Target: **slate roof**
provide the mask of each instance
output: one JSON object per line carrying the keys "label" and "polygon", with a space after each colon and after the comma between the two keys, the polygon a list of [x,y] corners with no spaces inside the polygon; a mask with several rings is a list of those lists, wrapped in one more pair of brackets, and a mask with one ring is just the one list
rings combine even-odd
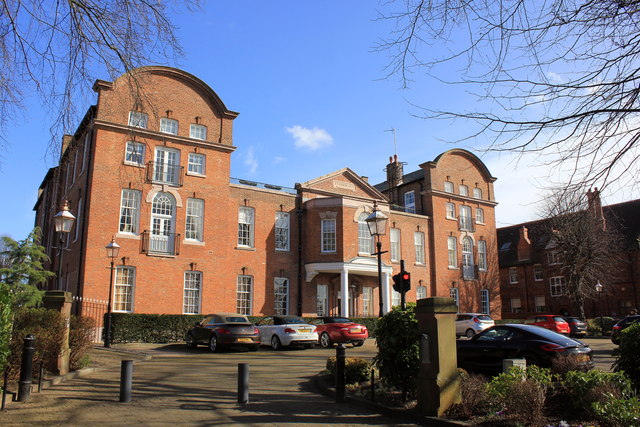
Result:
{"label": "slate roof", "polygon": [[[403,175],[403,183],[400,185],[404,185],[412,182],[417,181],[424,179],[424,172],[423,168],[418,170],[414,171],[407,174]],[[389,185],[388,181],[384,181],[384,182],[374,185],[374,188],[381,192],[387,191],[389,189]]]}

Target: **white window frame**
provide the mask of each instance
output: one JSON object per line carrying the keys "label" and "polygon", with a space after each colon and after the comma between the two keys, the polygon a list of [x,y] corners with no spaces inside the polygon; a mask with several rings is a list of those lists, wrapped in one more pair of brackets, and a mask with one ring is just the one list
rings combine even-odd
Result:
{"label": "white window frame", "polygon": [[515,298],[511,298],[510,302],[511,308],[511,313],[520,313],[522,308],[521,302],[520,298],[516,297]]}
{"label": "white window frame", "polygon": [[135,287],[136,271],[135,267],[129,266],[116,266],[115,270],[113,288],[114,286],[113,295],[114,295],[112,311],[117,312],[132,313],[134,308],[134,299]]}
{"label": "white window frame", "polygon": [[245,275],[238,275],[237,280],[236,303],[236,313],[248,316],[252,315],[253,285],[253,276]]}
{"label": "white window frame", "polygon": [[366,212],[362,212],[358,218],[358,254],[363,255],[371,256],[375,251],[374,239],[370,232],[369,228],[366,222],[366,219],[370,214]]}
{"label": "white window frame", "polygon": [[204,154],[196,153],[188,153],[188,161],[187,174],[189,175],[206,176],[206,157]]}
{"label": "white window frame", "polygon": [[130,111],[128,119],[128,125],[132,127],[140,128],[145,129],[148,127],[148,115],[145,113],[134,111]]}
{"label": "white window frame", "polygon": [[564,276],[554,276],[549,279],[550,292],[550,296],[557,297],[566,295],[567,290],[566,289],[566,280]]}
{"label": "white window frame", "polygon": [[423,232],[418,232],[414,232],[415,258],[416,256],[415,262],[416,264],[425,265],[425,237]]}
{"label": "white window frame", "polygon": [[490,311],[489,290],[485,289],[481,290],[481,313],[489,315]]}
{"label": "white window frame", "polygon": [[416,212],[415,205],[415,191],[412,190],[405,193],[404,194],[404,206],[405,212],[410,213],[414,213]]}
{"label": "white window frame", "polygon": [[517,284],[518,282],[518,268],[516,267],[510,267],[509,270],[509,284]]}
{"label": "white window frame", "polygon": [[418,286],[416,289],[416,299],[423,299],[427,298],[427,288],[424,286]]}
{"label": "white window frame", "polygon": [[557,265],[562,263],[561,257],[561,253],[558,251],[552,251],[547,253],[547,260],[549,265]]}
{"label": "white window frame", "polygon": [[480,224],[484,224],[484,210],[481,208],[477,208],[475,209],[476,215],[476,223]]}
{"label": "white window frame", "polygon": [[318,284],[316,287],[316,311],[318,316],[325,316],[329,315],[329,308],[328,304],[329,300],[328,295],[328,285],[322,284]]}
{"label": "white window frame", "polygon": [[275,251],[290,251],[290,216],[288,212],[277,211],[275,215],[275,223],[274,227],[275,231]]}
{"label": "white window frame", "polygon": [[335,253],[337,250],[336,222],[335,219],[321,219],[321,253]]}
{"label": "white window frame", "polygon": [[445,181],[444,184],[444,190],[445,192],[453,194],[454,192],[454,183],[449,181]]}
{"label": "white window frame", "polygon": [[238,247],[254,248],[255,209],[251,207],[241,206],[238,211]]}
{"label": "white window frame", "polygon": [[534,264],[533,268],[534,280],[535,281],[542,281],[544,280],[543,273],[543,269],[542,264]]}
{"label": "white window frame", "polygon": [[281,277],[275,277],[274,280],[274,314],[279,315],[289,315],[289,279]]}
{"label": "white window frame", "polygon": [[446,211],[446,216],[445,214],[446,219],[456,219],[456,208],[455,203],[449,202],[447,202],[445,207]]}
{"label": "white window frame", "polygon": [[203,125],[197,124],[190,124],[190,138],[202,140],[206,140],[207,138],[207,127]]}
{"label": "white window frame", "polygon": [[185,239],[194,241],[203,242],[204,215],[204,200],[202,199],[188,198],[186,206],[185,225]]}
{"label": "white window frame", "polygon": [[534,299],[535,308],[535,312],[540,313],[545,312],[546,310],[546,302],[545,297],[546,296],[543,295],[539,296],[535,296]]}
{"label": "white window frame", "polygon": [[363,304],[362,308],[364,317],[368,317],[373,315],[373,287],[363,287],[362,292],[362,304]]}
{"label": "white window frame", "polygon": [[401,258],[401,234],[400,229],[396,228],[390,228],[390,256],[392,262],[399,262]]}
{"label": "white window frame", "polygon": [[474,187],[473,190],[473,197],[477,199],[482,199],[482,189],[477,187]]}
{"label": "white window frame", "polygon": [[391,290],[392,294],[392,299],[391,303],[392,307],[400,306],[401,304],[401,293],[396,291],[392,288]]}
{"label": "white window frame", "polygon": [[455,305],[459,307],[459,289],[454,287],[449,289],[450,297],[451,298],[454,300],[455,304]]}
{"label": "white window frame", "polygon": [[467,185],[461,184],[459,186],[459,194],[463,196],[468,196],[469,192],[469,188]]}
{"label": "white window frame", "polygon": [[141,191],[133,189],[122,189],[121,194],[121,200],[119,222],[119,227],[118,229],[120,233],[134,234],[138,234],[139,230],[141,195]]}
{"label": "white window frame", "polygon": [[461,205],[459,208],[459,215],[460,229],[463,231],[473,231],[473,228],[471,212],[471,206]]}
{"label": "white window frame", "polygon": [[201,313],[201,304],[202,282],[202,272],[198,271],[185,271],[184,278],[183,308],[183,314],[192,314],[196,315]]}
{"label": "white window frame", "polygon": [[146,147],[144,143],[133,141],[127,141],[126,143],[124,163],[128,165],[143,167],[145,163],[145,157]]}
{"label": "white window frame", "polygon": [[177,120],[169,118],[164,117],[160,119],[160,127],[159,131],[162,133],[177,135],[178,133],[179,125]]}
{"label": "white window frame", "polygon": [[448,269],[458,269],[457,246],[457,238],[454,236],[450,236],[447,238],[448,258]]}
{"label": "white window frame", "polygon": [[479,240],[477,245],[478,259],[478,270],[481,271],[487,271],[487,245],[485,240]]}

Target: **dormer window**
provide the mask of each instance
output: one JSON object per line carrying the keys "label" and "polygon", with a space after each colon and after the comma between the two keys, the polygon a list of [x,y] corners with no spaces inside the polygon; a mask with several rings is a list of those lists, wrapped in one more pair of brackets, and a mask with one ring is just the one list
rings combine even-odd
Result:
{"label": "dormer window", "polygon": [[165,118],[161,118],[160,123],[160,132],[177,135],[178,133],[178,121],[173,119]]}
{"label": "dormer window", "polygon": [[459,191],[460,195],[464,196],[468,196],[468,186],[464,185],[460,185],[459,187]]}
{"label": "dormer window", "polygon": [[207,129],[205,126],[197,124],[191,124],[190,127],[190,138],[192,138],[202,140],[206,140],[207,136]]}
{"label": "dormer window", "polygon": [[129,114],[129,118],[128,125],[134,127],[147,129],[148,118],[148,115],[144,113],[140,112],[132,111]]}

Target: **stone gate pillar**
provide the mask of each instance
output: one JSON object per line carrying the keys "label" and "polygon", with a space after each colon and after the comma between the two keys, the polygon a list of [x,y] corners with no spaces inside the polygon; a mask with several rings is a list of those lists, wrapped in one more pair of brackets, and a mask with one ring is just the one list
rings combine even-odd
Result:
{"label": "stone gate pillar", "polygon": [[460,391],[461,379],[457,371],[457,360],[455,322],[457,307],[453,298],[433,297],[419,300],[415,311],[420,335],[420,370],[418,379],[417,400],[418,408],[422,415],[431,416],[442,416],[447,409],[455,403],[460,403]]}
{"label": "stone gate pillar", "polygon": [[69,358],[70,354],[69,343],[70,318],[71,314],[72,296],[70,292],[58,290],[51,290],[45,292],[43,299],[43,306],[48,309],[59,311],[62,315],[65,321],[65,331],[63,340],[57,362],[57,375],[63,375],[69,372]]}

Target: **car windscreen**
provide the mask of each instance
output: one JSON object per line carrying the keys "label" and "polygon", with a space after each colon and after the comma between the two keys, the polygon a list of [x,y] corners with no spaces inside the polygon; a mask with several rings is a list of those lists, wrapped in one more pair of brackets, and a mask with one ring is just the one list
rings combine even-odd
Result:
{"label": "car windscreen", "polygon": [[565,319],[559,316],[554,316],[553,319],[555,322],[562,323],[566,323]]}
{"label": "car windscreen", "polygon": [[351,323],[351,320],[347,318],[343,317],[338,317],[330,319],[329,318],[330,322],[328,323]]}
{"label": "car windscreen", "polygon": [[227,323],[239,324],[242,323],[246,324],[250,323],[248,319],[246,317],[242,316],[225,316],[223,320]]}
{"label": "car windscreen", "polygon": [[533,326],[536,330],[527,329],[527,331],[543,338],[557,343],[566,346],[582,346],[581,343],[565,336],[557,333],[545,328]]}
{"label": "car windscreen", "polygon": [[307,322],[303,319],[299,317],[283,317],[279,318],[274,318],[275,325],[276,324],[280,325],[289,324],[306,324]]}
{"label": "car windscreen", "polygon": [[476,316],[478,320],[483,321],[492,321],[492,318],[490,316],[486,315],[480,315]]}

